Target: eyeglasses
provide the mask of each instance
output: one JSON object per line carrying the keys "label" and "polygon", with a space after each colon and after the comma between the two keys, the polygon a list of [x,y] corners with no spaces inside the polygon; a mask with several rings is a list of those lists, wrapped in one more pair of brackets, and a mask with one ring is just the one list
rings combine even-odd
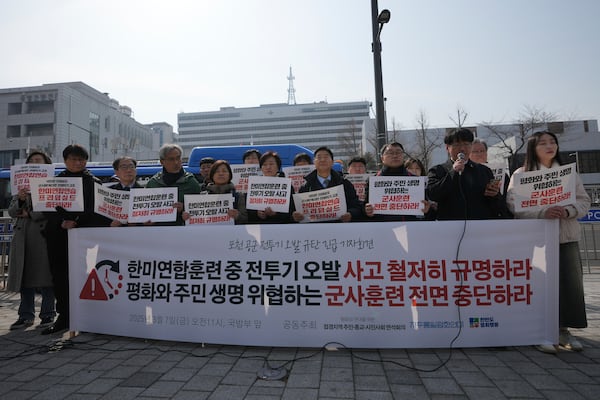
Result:
{"label": "eyeglasses", "polygon": [[403,152],[401,151],[386,151],[382,154],[385,156],[402,156],[403,154]]}
{"label": "eyeglasses", "polygon": [[132,164],[124,164],[126,165],[121,165],[117,168],[120,169],[127,170],[131,170],[136,169],[136,166]]}
{"label": "eyeglasses", "polygon": [[167,157],[163,159],[163,160],[171,162],[179,162],[181,161],[181,157]]}

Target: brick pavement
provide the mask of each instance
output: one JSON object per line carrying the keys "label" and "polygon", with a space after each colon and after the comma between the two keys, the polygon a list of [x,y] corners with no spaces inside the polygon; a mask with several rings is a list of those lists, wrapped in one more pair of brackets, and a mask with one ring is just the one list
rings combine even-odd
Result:
{"label": "brick pavement", "polygon": [[[581,353],[562,351],[557,355],[542,354],[531,347],[460,349],[430,349],[332,350],[207,345],[138,339],[83,333],[68,341],[68,335],[41,336],[39,329],[32,327],[24,331],[9,331],[9,327],[17,318],[18,296],[0,290],[0,399],[118,399],[178,399],[211,400],[252,399],[260,400],[363,399],[374,400],[407,399],[597,399],[600,395],[600,273],[585,274],[589,329],[571,331],[580,338],[586,349]],[[289,373],[281,380],[266,380],[256,377],[266,366],[274,368],[266,370],[268,374],[278,372],[277,367],[285,367]],[[450,355],[449,362],[440,366]],[[431,372],[417,371],[413,367]]]}

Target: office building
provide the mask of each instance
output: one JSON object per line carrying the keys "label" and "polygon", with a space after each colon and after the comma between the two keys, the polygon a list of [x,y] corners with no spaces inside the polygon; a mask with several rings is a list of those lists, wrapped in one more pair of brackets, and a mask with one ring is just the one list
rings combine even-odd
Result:
{"label": "office building", "polygon": [[313,150],[320,146],[327,146],[333,151],[335,158],[345,160],[363,152],[362,149],[366,147],[365,141],[372,124],[369,117],[370,103],[366,101],[334,103],[321,102],[305,104],[269,104],[248,108],[223,107],[218,111],[183,113],[178,114],[178,144],[182,146],[185,156],[189,155],[192,148],[196,146],[216,146],[262,144],[298,144]]}
{"label": "office building", "polygon": [[156,159],[155,130],[134,120],[130,106],[120,105],[117,100],[81,82],[68,82],[65,83],[44,84],[40,86],[0,89],[0,167],[7,167],[24,160],[31,149],[40,149],[48,153],[55,162],[62,162],[62,149],[69,144],[78,143],[87,148],[90,154],[90,161],[112,162],[118,156],[129,155],[139,159]]}

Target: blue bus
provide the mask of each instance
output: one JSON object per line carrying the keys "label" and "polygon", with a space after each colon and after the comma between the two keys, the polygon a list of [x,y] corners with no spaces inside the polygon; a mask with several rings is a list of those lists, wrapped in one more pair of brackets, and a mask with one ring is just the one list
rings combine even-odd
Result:
{"label": "blue bus", "polygon": [[243,153],[251,149],[256,149],[262,154],[268,151],[272,151],[277,152],[282,161],[282,167],[292,166],[294,158],[298,153],[307,153],[313,160],[313,151],[299,145],[289,144],[275,144],[271,145],[253,145],[231,146],[222,146],[194,147],[191,152],[187,164],[187,170],[195,174],[199,174],[199,164],[201,159],[205,157],[211,157],[217,160],[221,159],[226,160],[231,164],[243,164]]}

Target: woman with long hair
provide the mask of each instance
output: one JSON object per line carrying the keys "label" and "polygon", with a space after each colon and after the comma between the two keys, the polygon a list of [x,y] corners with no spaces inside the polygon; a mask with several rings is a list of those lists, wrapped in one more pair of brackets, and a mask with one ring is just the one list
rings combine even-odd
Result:
{"label": "woman with long hair", "polygon": [[[590,206],[591,201],[583,186],[580,176],[576,175],[576,194],[575,203],[564,206],[558,205],[550,205],[546,207],[529,211],[516,211],[514,205],[514,196],[513,189],[518,176],[522,172],[548,169],[558,167],[563,164],[560,158],[558,141],[556,135],[548,131],[535,132],[528,140],[524,165],[515,171],[511,178],[508,188],[507,198],[508,207],[516,218],[527,219],[543,218],[548,219],[559,219],[559,345],[564,348],[575,351],[582,351],[582,344],[570,334],[568,328],[587,328],[587,321],[584,298],[582,267],[578,243],[580,238],[580,227],[577,219],[585,216]],[[536,349],[548,353],[557,353],[557,347],[550,345],[539,345]]]}

